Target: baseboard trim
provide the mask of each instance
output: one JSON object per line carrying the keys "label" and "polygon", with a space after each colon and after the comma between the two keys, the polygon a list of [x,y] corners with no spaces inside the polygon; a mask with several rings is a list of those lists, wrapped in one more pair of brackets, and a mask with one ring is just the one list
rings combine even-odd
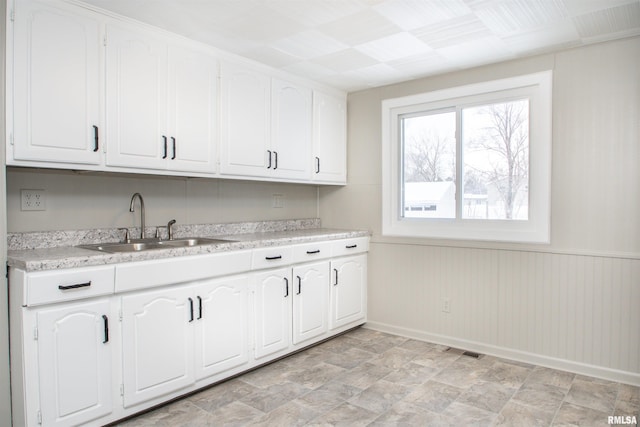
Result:
{"label": "baseboard trim", "polygon": [[453,347],[517,361],[575,373],[628,384],[640,387],[640,373],[624,371],[562,359],[512,349],[453,337],[430,333],[414,329],[401,327],[374,321],[369,321],[362,327],[414,339]]}

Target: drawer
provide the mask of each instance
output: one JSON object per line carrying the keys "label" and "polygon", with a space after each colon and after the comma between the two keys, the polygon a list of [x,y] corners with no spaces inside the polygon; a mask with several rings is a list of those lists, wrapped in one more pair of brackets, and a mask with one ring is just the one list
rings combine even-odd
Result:
{"label": "drawer", "polygon": [[179,257],[168,260],[164,259],[136,262],[118,265],[116,271],[116,292],[124,292],[155,287],[182,283],[245,272],[249,270],[251,265],[251,251],[243,250],[224,253]]}
{"label": "drawer", "polygon": [[332,255],[332,242],[323,241],[321,242],[307,243],[293,246],[293,263],[300,263],[322,259],[330,258]]}
{"label": "drawer", "polygon": [[115,270],[114,266],[105,266],[103,267],[92,267],[44,272],[28,273],[26,283],[26,305],[30,306],[88,298],[97,296],[113,294],[114,288]]}
{"label": "drawer", "polygon": [[259,248],[253,250],[252,267],[255,270],[293,264],[293,251],[292,246],[274,246],[276,247]]}
{"label": "drawer", "polygon": [[356,238],[339,240],[332,242],[332,256],[337,257],[360,253],[367,252],[369,248],[369,237],[360,237]]}

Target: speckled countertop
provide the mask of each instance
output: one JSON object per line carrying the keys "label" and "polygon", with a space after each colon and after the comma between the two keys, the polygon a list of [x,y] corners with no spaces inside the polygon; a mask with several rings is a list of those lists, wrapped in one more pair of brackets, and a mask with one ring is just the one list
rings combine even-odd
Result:
{"label": "speckled countertop", "polygon": [[[221,252],[244,249],[367,236],[370,232],[364,231],[321,228],[319,219],[303,220],[271,221],[245,223],[189,225],[174,226],[175,238],[188,237],[212,237],[231,240],[227,242],[189,247],[158,249],[139,252],[117,253],[108,253],[76,247],[78,245],[121,241],[122,232],[117,229],[62,231],[27,233],[11,233],[8,237],[8,265],[28,272],[101,265]],[[148,235],[153,236],[155,232],[155,227],[147,230]],[[136,236],[139,230],[132,230],[132,235]]]}

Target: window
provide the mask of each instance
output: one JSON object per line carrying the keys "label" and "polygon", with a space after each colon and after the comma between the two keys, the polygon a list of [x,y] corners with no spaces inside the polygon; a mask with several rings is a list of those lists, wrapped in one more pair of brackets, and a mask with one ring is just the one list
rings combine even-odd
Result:
{"label": "window", "polygon": [[383,234],[390,235],[461,239],[549,243],[551,140],[551,71],[465,86],[401,98],[384,100],[382,104],[383,142]]}

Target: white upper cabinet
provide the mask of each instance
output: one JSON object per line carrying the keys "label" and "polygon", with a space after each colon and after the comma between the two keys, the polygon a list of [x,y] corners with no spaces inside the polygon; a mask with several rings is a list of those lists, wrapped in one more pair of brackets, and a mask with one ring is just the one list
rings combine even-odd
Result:
{"label": "white upper cabinet", "polygon": [[344,98],[315,91],[313,95],[313,169],[312,180],[321,183],[346,184],[346,102]]}
{"label": "white upper cabinet", "polygon": [[311,152],[312,94],[311,89],[273,78],[271,86],[272,101],[271,116],[272,130],[271,148],[273,159],[272,169],[275,175],[283,178],[302,179],[309,179],[310,173],[310,165],[308,160]]}
{"label": "white upper cabinet", "polygon": [[60,162],[97,165],[101,163],[103,132],[100,112],[101,92],[102,24],[99,15],[80,9],[67,7],[62,3],[54,2],[22,1],[15,8],[13,59],[13,106],[8,106],[13,112],[13,152],[8,152],[7,163],[12,164],[14,160],[25,161]]}
{"label": "white upper cabinet", "polygon": [[274,159],[269,157],[270,137],[270,78],[262,73],[250,69],[223,63],[221,67],[221,119],[220,172],[224,174],[258,176],[266,176],[273,163]]}
{"label": "white upper cabinet", "polygon": [[224,63],[221,70],[221,157],[220,172],[223,174],[298,180],[310,180],[310,166],[312,105],[311,90],[282,80],[274,79],[264,73],[245,67]]}
{"label": "white upper cabinet", "polygon": [[217,92],[217,61],[213,57],[197,51],[170,46],[169,51],[169,130],[170,135],[167,151],[167,168],[172,170],[211,173],[216,172],[216,130],[217,122],[216,118]]}
{"label": "white upper cabinet", "polygon": [[107,134],[108,140],[107,165],[114,166],[174,170],[189,172],[215,172],[215,118],[217,67],[215,59],[198,52],[171,46],[152,34],[113,25],[107,25]]}

